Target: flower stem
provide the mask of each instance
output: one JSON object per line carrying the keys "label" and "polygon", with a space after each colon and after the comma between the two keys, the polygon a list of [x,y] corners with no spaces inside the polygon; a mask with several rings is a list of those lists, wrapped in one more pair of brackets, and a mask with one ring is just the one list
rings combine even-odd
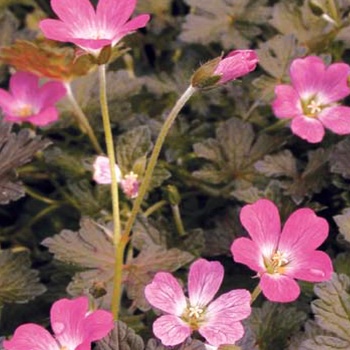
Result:
{"label": "flower stem", "polygon": [[147,166],[145,174],[140,187],[138,196],[135,200],[131,213],[126,225],[123,235],[126,239],[128,239],[137,215],[141,207],[141,204],[146,194],[150,184],[154,169],[156,165],[162,146],[167,135],[172,125],[180,111],[196,90],[191,84],[179,99],[169,114],[162,127],[159,134],[155,144]]}
{"label": "flower stem", "polygon": [[179,207],[178,205],[171,205],[172,212],[175,223],[175,225],[179,235],[183,237],[184,236],[186,236],[186,231],[185,231],[181,216],[180,212]]}
{"label": "flower stem", "polygon": [[158,202],[149,207],[143,214],[143,216],[147,217],[151,215],[159,209],[168,204],[169,203],[165,200],[162,200]]}
{"label": "flower stem", "polygon": [[116,161],[115,158],[115,152],[108,108],[106,86],[106,65],[100,65],[99,68],[100,94],[100,100],[103,123],[107,152],[109,160],[111,176],[111,191],[112,197],[113,219],[113,238],[115,249],[115,264],[113,284],[112,312],[116,321],[118,319],[121,289],[122,280],[123,254],[125,245],[121,244],[120,236],[120,224],[119,201],[118,185],[115,168]]}
{"label": "flower stem", "polygon": [[261,292],[261,290],[259,284],[255,287],[255,288],[253,292],[251,294],[251,304],[255,303],[254,302],[260,294]]}
{"label": "flower stem", "polygon": [[67,92],[67,96],[73,108],[75,117],[76,117],[77,122],[80,127],[82,131],[82,132],[87,134],[95,150],[98,154],[102,154],[103,152],[101,147],[91,126],[88,120],[75,98],[73,92],[69,83],[65,83],[65,85]]}

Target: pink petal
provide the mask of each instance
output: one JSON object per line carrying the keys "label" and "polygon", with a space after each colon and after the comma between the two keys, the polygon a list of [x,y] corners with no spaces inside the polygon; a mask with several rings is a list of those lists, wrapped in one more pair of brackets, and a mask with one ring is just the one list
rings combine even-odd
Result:
{"label": "pink petal", "polygon": [[319,119],[325,127],[337,134],[344,135],[350,133],[350,107],[342,106],[333,107],[324,109],[319,115]]}
{"label": "pink petal", "polygon": [[57,109],[54,107],[50,107],[43,110],[36,114],[29,117],[19,117],[17,118],[17,122],[29,122],[34,125],[39,126],[45,126],[58,120],[59,117]]}
{"label": "pink petal", "polygon": [[237,289],[223,294],[212,302],[208,306],[205,313],[206,321],[206,325],[213,324],[219,322],[226,322],[224,321],[236,322],[246,318],[250,315],[251,311],[250,303],[251,301],[251,294],[247,290],[243,289]]}
{"label": "pink petal", "polygon": [[272,104],[273,111],[276,117],[281,118],[291,118],[296,116],[302,114],[302,108],[299,95],[293,87],[289,85],[277,85],[275,88],[276,97]]}
{"label": "pink petal", "polygon": [[329,227],[327,221],[323,218],[317,216],[314,211],[308,208],[304,208],[294,211],[287,220],[283,228],[278,248],[282,252],[292,252],[305,251],[309,252],[317,248],[324,242],[328,235]]}
{"label": "pink petal", "polygon": [[0,106],[3,110],[4,114],[9,113],[11,113],[13,106],[16,102],[16,101],[11,94],[10,94],[6,91],[2,89],[0,89]]}
{"label": "pink petal", "polygon": [[40,87],[38,94],[39,94],[40,107],[43,108],[51,107],[62,98],[66,95],[67,92],[65,87],[63,83],[59,82],[55,82],[51,81],[46,83]]}
{"label": "pink petal", "polygon": [[95,11],[90,1],[88,0],[51,0],[51,6],[53,10],[60,19],[68,25],[79,30],[79,29],[89,27],[91,26],[93,30],[93,24],[95,20]]}
{"label": "pink petal", "polygon": [[203,326],[199,329],[199,333],[213,346],[219,346],[225,344],[233,344],[244,336],[244,328],[240,322],[229,322],[222,321],[217,323]]}
{"label": "pink petal", "polygon": [[165,315],[158,318],[153,324],[153,331],[156,337],[160,339],[165,346],[173,346],[181,343],[185,341],[187,337],[191,335],[192,331],[190,327],[178,317],[173,315]]}
{"label": "pink petal", "polygon": [[189,271],[188,284],[188,288],[189,298],[191,306],[205,306],[212,300],[219,289],[221,285],[223,279],[224,273],[224,269],[220,262],[210,262],[204,259],[197,259],[191,266]]}
{"label": "pink petal", "polygon": [[59,20],[51,19],[45,19],[41,21],[40,20],[39,26],[45,37],[49,39],[58,41],[63,42],[70,42],[71,38],[74,36],[70,25]]}
{"label": "pink petal", "polygon": [[97,16],[98,27],[107,30],[120,28],[121,26],[125,24],[132,14],[136,6],[136,0],[118,0],[120,1],[112,0],[99,0],[96,12]]}
{"label": "pink petal", "polygon": [[10,81],[10,91],[14,98],[16,100],[33,105],[35,104],[38,98],[39,82],[39,78],[35,75],[31,73],[25,72],[16,72],[11,76]]}
{"label": "pink petal", "polygon": [[319,282],[326,281],[330,279],[333,272],[332,262],[329,256],[325,253],[321,251],[315,251],[311,252],[297,252],[295,258],[292,262],[290,267],[289,264],[286,269],[285,274],[293,278],[311,282]]}
{"label": "pink petal", "polygon": [[251,312],[251,305],[250,307],[251,297],[250,293],[246,290],[240,289],[242,290],[236,290],[223,294],[209,305],[205,313],[206,322],[199,328],[200,334],[204,336],[209,343],[213,345],[228,344],[233,344],[243,336],[244,332],[242,325],[238,321],[247,318]]}
{"label": "pink petal", "polygon": [[235,262],[245,264],[251,269],[259,273],[265,271],[265,267],[264,262],[263,255],[258,244],[250,239],[244,237],[235,239],[231,246],[231,251]]}
{"label": "pink petal", "polygon": [[7,341],[6,339],[3,343],[4,348],[7,350],[61,350],[56,341],[50,333],[42,327],[35,324],[25,324],[18,327],[15,332],[11,340]]}
{"label": "pink petal", "polygon": [[83,330],[84,334],[83,335],[83,339],[93,341],[99,340],[106,336],[114,327],[113,315],[109,312],[104,310],[97,310],[90,313],[83,321],[83,326],[84,324]]}
{"label": "pink petal", "polygon": [[274,203],[269,200],[261,199],[253,204],[244,206],[240,213],[240,219],[243,226],[248,232],[252,239],[257,245],[264,256],[271,256],[275,251],[278,241],[280,233],[280,219],[278,210]]}
{"label": "pink petal", "polygon": [[220,62],[216,68],[213,74],[216,75],[221,75],[220,84],[223,84],[227,82],[243,76],[247,74],[255,69],[258,62],[258,58],[254,50],[236,50],[231,52],[224,58]]}
{"label": "pink petal", "polygon": [[322,141],[325,133],[324,127],[320,121],[316,118],[314,118],[303,116],[297,116],[292,120],[291,125],[292,132],[296,135],[306,140],[311,143],[316,143]]}
{"label": "pink petal", "polygon": [[51,322],[51,326],[55,334],[56,338],[62,346],[73,349],[80,344],[87,340],[84,328],[84,320],[88,311],[88,297],[80,297],[72,300],[64,299],[56,301],[53,305],[50,312]]}
{"label": "pink petal", "polygon": [[290,69],[290,73],[292,84],[295,89],[298,93],[302,99],[310,98],[315,95],[323,88],[323,78],[325,74],[326,69],[325,65],[319,57],[313,56],[308,57],[295,59],[292,63]]}
{"label": "pink petal", "polygon": [[111,45],[112,45],[112,40],[110,39],[87,39],[73,38],[69,41],[71,42],[78,46],[87,51],[90,51],[99,50],[106,46]]}
{"label": "pink petal", "polygon": [[121,27],[117,34],[113,37],[113,45],[115,45],[120,39],[129,34],[140,28],[142,28],[146,26],[150,19],[150,17],[148,14],[144,14],[136,17],[131,20]]}
{"label": "pink petal", "polygon": [[155,276],[152,282],[145,287],[145,296],[148,301],[152,306],[165,312],[174,315],[180,316],[186,308],[187,304],[183,291],[180,285],[176,279],[169,273],[165,272],[158,272]]}
{"label": "pink petal", "polygon": [[343,63],[334,63],[329,66],[326,71],[323,77],[321,90],[318,96],[320,96],[320,102],[323,104],[328,104],[339,100],[349,95],[350,93],[350,89],[348,86],[347,79],[350,72],[350,68],[347,64]]}
{"label": "pink petal", "polygon": [[267,299],[273,302],[290,302],[295,301],[298,297],[300,293],[300,288],[295,280],[287,276],[276,274],[273,275],[265,273],[261,278],[260,283],[260,287],[263,293]]}
{"label": "pink petal", "polygon": [[[111,184],[112,180],[111,178],[111,174],[110,165],[108,157],[102,156],[97,156],[93,164],[94,171],[93,178],[98,184]],[[117,180],[117,183],[121,181],[122,177],[120,169],[117,164],[115,164],[115,168]]]}

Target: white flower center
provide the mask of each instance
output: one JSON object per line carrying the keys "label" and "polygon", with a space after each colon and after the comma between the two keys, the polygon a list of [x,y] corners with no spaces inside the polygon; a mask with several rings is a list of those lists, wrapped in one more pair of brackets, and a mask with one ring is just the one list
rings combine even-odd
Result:
{"label": "white flower center", "polygon": [[34,114],[34,111],[32,106],[28,104],[23,104],[23,105],[17,108],[16,108],[15,112],[16,116],[21,117],[26,117],[30,116]]}
{"label": "white flower center", "polygon": [[321,104],[318,102],[314,100],[311,100],[309,104],[307,106],[308,111],[311,116],[315,115],[321,112],[322,110]]}
{"label": "white flower center", "polygon": [[204,309],[198,306],[190,306],[188,309],[189,312],[188,315],[190,318],[194,318],[199,319],[202,314],[203,314],[204,310]]}
{"label": "white flower center", "polygon": [[267,273],[272,274],[283,274],[286,265],[288,265],[290,261],[285,253],[278,250],[269,258],[265,258],[265,264]]}

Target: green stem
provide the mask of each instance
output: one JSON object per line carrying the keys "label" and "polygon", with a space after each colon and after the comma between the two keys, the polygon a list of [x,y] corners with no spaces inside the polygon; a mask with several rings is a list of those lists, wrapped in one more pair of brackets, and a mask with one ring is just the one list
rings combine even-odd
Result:
{"label": "green stem", "polygon": [[26,186],[25,187],[25,192],[33,198],[38,200],[44,203],[51,205],[60,205],[60,202],[44,196],[41,194],[37,192]]}
{"label": "green stem", "polygon": [[257,285],[254,290],[251,294],[251,304],[250,302],[251,306],[260,294],[261,292],[261,291],[260,287],[261,286]]}
{"label": "green stem", "polygon": [[147,166],[145,174],[140,187],[138,196],[135,200],[131,213],[126,225],[123,235],[128,239],[137,215],[141,207],[141,204],[146,194],[150,184],[153,172],[157,162],[162,146],[167,135],[172,125],[180,111],[196,90],[191,84],[184,93],[179,99],[169,114],[162,127],[159,134],[155,144]]}
{"label": "green stem", "polygon": [[75,117],[76,117],[77,122],[83,132],[87,134],[95,150],[98,154],[102,154],[103,153],[102,149],[90,124],[88,120],[75,98],[73,92],[69,83],[65,83],[65,85],[67,92],[67,96],[73,108]]}
{"label": "green stem", "polygon": [[175,225],[179,235],[181,236],[185,236],[186,234],[186,230],[185,232],[184,226],[182,221],[180,212],[179,207],[178,205],[171,205],[172,212],[175,223]]}
{"label": "green stem", "polygon": [[117,178],[115,168],[116,161],[115,158],[115,150],[114,146],[109,114],[107,99],[106,82],[106,65],[100,65],[99,68],[100,92],[100,100],[103,123],[108,158],[109,158],[111,177],[112,182],[111,183],[112,205],[113,211],[113,238],[115,250],[115,264],[113,284],[112,312],[116,321],[118,318],[121,294],[122,276],[124,244],[121,244],[119,202],[119,198]]}
{"label": "green stem", "polygon": [[143,216],[147,217],[151,215],[159,209],[169,203],[165,200],[162,200],[158,202],[149,207],[143,214]]}

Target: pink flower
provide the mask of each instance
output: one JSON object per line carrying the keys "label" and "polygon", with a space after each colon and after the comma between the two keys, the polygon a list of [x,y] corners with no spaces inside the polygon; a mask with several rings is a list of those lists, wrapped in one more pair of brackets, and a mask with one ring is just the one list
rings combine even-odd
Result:
{"label": "pink flower", "polygon": [[[110,163],[108,157],[102,156],[97,156],[93,164],[94,171],[93,176],[94,181],[95,181],[99,184],[111,184],[112,180],[111,178]],[[119,167],[115,163],[115,168],[117,180],[117,182],[120,182],[122,178],[121,171]]]}
{"label": "pink flower", "polygon": [[136,5],[136,0],[99,0],[95,11],[89,0],[51,0],[51,6],[53,10],[59,18],[58,20],[52,19],[45,19],[40,22],[40,27],[46,37],[53,40],[64,42],[71,42],[83,49],[97,56],[100,52],[102,48],[109,45],[114,46],[125,36],[146,25],[150,18],[149,14],[142,14],[128,21]]}
{"label": "pink flower", "polygon": [[58,120],[58,112],[54,105],[58,101],[66,95],[66,90],[63,84],[59,82],[48,82],[39,87],[39,78],[31,73],[23,72],[16,72],[10,79],[10,93],[0,88],[0,106],[3,110],[4,118],[7,121],[18,123],[27,122],[39,126],[43,126]]}
{"label": "pink flower", "polygon": [[145,289],[145,295],[150,304],[166,313],[155,321],[153,325],[153,332],[167,347],[183,343],[191,334],[195,329],[213,346],[218,346],[222,344],[233,344],[243,336],[244,332],[242,325],[239,321],[249,316],[251,312],[250,301],[250,293],[246,290],[234,290],[222,295],[214,301],[212,301],[222,282],[224,274],[223,266],[218,262],[210,262],[204,259],[199,259],[192,264],[189,271],[188,284],[189,298],[186,298],[179,283],[170,273],[160,272],[156,274],[151,284],[147,285]]}
{"label": "pink flower", "polygon": [[249,73],[255,69],[258,62],[258,58],[254,50],[235,50],[230,52],[227,56],[220,61],[213,74],[214,75],[220,75],[221,77],[218,84],[225,84],[225,83],[243,76]]}
{"label": "pink flower", "polygon": [[243,76],[254,70],[258,62],[258,58],[254,50],[233,50],[224,58],[218,57],[207,62],[197,69],[191,79],[191,86],[198,88],[211,88],[228,82]]}
{"label": "pink flower", "polygon": [[[123,177],[119,166],[115,163],[115,168],[117,180],[118,184],[119,182],[125,195],[129,198],[135,198],[138,196],[139,186],[138,175],[131,171]],[[99,184],[111,184],[112,181],[108,157],[102,156],[98,156],[95,160],[93,166],[94,170],[93,179]]]}
{"label": "pink flower", "polygon": [[302,138],[312,143],[320,142],[323,138],[325,133],[325,127],[336,133],[341,135],[350,133],[350,108],[338,105],[336,102],[350,94],[350,89],[347,84],[347,80],[349,75],[349,66],[344,63],[336,63],[326,67],[320,57],[310,56],[302,59],[295,59],[292,63],[290,69],[291,85],[280,85],[276,86],[275,91],[276,97],[272,104],[273,111],[276,116],[281,119],[292,118],[291,125],[292,132]]}
{"label": "pink flower", "polygon": [[123,191],[128,198],[135,198],[138,196],[139,186],[138,175],[131,171],[131,172],[125,175],[121,181],[121,186]]}
{"label": "pink flower", "polygon": [[256,272],[260,278],[260,288],[268,300],[275,302],[290,302],[296,300],[300,293],[300,288],[295,279],[313,282],[319,282],[329,280],[333,271],[331,259],[326,253],[316,250],[328,236],[328,224],[326,220],[315,215],[314,211],[308,208],[299,209],[293,213],[286,222],[282,231],[278,209],[270,200],[261,199],[253,204],[244,206],[240,214],[241,223],[252,238],[239,238],[234,241],[231,247],[231,251],[235,262],[243,263]]}
{"label": "pink flower", "polygon": [[63,299],[55,302],[51,309],[51,326],[55,336],[53,336],[44,328],[38,325],[29,323],[19,326],[16,330],[11,340],[2,342],[5,350],[87,350],[91,349],[91,342],[102,339],[105,336],[114,328],[113,317],[111,313],[103,310],[88,311],[88,297],[80,297],[73,300]]}

